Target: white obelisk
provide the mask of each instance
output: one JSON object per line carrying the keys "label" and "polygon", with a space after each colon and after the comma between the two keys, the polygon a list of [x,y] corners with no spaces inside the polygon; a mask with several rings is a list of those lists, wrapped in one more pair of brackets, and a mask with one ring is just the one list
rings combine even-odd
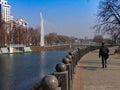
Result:
{"label": "white obelisk", "polygon": [[41,36],[40,41],[40,45],[42,48],[45,44],[44,43],[44,22],[43,17],[41,11],[40,13],[41,25]]}

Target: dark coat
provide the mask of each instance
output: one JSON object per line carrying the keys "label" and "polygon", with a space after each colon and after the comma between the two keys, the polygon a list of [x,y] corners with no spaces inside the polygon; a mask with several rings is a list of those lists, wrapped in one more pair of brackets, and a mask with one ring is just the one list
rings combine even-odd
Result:
{"label": "dark coat", "polygon": [[101,56],[107,59],[109,56],[108,52],[109,54],[109,49],[105,46],[101,46],[99,50],[99,57],[101,57]]}

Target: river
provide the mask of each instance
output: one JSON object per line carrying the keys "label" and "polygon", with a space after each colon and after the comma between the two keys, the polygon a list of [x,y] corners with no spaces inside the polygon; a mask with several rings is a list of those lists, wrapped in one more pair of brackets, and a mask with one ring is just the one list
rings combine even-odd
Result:
{"label": "river", "polygon": [[68,51],[47,51],[49,52],[33,53],[20,54],[16,54],[4,55],[0,56],[0,90],[28,90],[33,85],[37,82],[39,82],[44,76],[49,74],[55,71],[55,67],[57,63],[61,62],[64,57],[68,54]]}

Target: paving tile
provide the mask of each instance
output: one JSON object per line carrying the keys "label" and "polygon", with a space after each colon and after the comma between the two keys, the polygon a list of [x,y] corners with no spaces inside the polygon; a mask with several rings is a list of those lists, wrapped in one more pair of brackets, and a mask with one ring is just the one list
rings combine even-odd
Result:
{"label": "paving tile", "polygon": [[[98,50],[96,50],[94,51],[89,53],[83,56],[81,60],[78,63],[74,77],[73,82],[73,90],[120,90],[120,55],[118,54],[114,54],[116,55],[111,54],[108,60],[108,64],[107,66],[109,67],[105,68],[101,68],[102,64],[101,66],[101,58],[98,57]],[[110,53],[114,53],[112,52],[114,51],[116,47],[112,47],[111,49],[110,47]]]}

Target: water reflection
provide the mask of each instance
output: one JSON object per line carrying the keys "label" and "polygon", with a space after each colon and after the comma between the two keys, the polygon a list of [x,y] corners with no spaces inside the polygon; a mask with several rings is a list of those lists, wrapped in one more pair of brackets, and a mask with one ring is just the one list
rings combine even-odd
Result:
{"label": "water reflection", "polygon": [[62,60],[62,59],[65,55],[66,57],[67,51],[53,51],[51,52],[46,52],[36,53],[22,54],[10,55],[6,55],[0,56],[0,90],[27,90],[33,85],[37,82],[38,82],[42,79],[41,78],[55,70],[55,65]]}
{"label": "water reflection", "polygon": [[13,68],[13,60],[9,61],[7,56],[6,58],[1,56],[0,57],[0,72],[1,70],[0,75],[1,79],[0,84],[2,87],[0,87],[0,90],[9,90],[9,87],[12,86],[13,86],[13,77],[12,79],[13,75],[12,76]]}
{"label": "water reflection", "polygon": [[44,71],[45,65],[45,61],[46,63],[45,56],[45,52],[41,52],[40,57],[40,64],[41,62],[40,69],[40,78],[43,78],[45,75],[45,69]]}

